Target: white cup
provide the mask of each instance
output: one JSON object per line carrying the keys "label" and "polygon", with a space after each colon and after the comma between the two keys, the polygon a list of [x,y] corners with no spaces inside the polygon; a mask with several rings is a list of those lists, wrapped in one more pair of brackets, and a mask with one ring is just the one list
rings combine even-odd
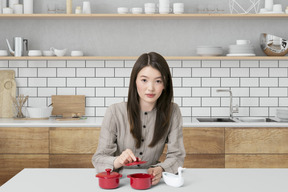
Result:
{"label": "white cup", "polygon": [[14,14],[23,14],[23,5],[21,4],[14,4],[13,8]]}
{"label": "white cup", "polygon": [[53,47],[50,48],[50,49],[56,56],[60,57],[65,55],[67,50],[68,49],[56,49]]}
{"label": "white cup", "polygon": [[33,0],[23,0],[24,8],[24,14],[33,14],[34,10],[33,9]]}
{"label": "white cup", "polygon": [[85,14],[91,14],[91,5],[89,1],[84,1],[83,4],[83,8],[82,13]]}
{"label": "white cup", "polygon": [[71,56],[77,57],[78,56],[79,57],[84,55],[83,52],[84,51],[75,50],[73,51],[71,51]]}
{"label": "white cup", "polygon": [[8,51],[6,50],[0,50],[0,56],[8,56]]}
{"label": "white cup", "polygon": [[176,14],[180,14],[184,13],[184,3],[174,3],[173,6],[173,13]]}
{"label": "white cup", "polygon": [[251,43],[250,40],[236,40],[236,44],[239,45],[246,45]]}
{"label": "white cup", "polygon": [[132,14],[141,14],[143,11],[144,10],[140,7],[135,7],[131,9]]}
{"label": "white cup", "polygon": [[9,7],[5,7],[4,9],[3,7],[3,14],[13,14],[13,9]]}
{"label": "white cup", "polygon": [[273,3],[274,5],[273,0],[265,0],[265,7],[264,8],[268,11],[272,11],[273,7]]}
{"label": "white cup", "polygon": [[156,9],[151,7],[145,7],[145,14],[154,14],[156,11]]}
{"label": "white cup", "polygon": [[162,14],[168,14],[173,10],[169,7],[159,7],[159,13]]}
{"label": "white cup", "polygon": [[283,11],[282,8],[282,4],[274,4],[273,7],[273,12],[278,13],[282,12]]}
{"label": "white cup", "polygon": [[117,10],[118,13],[121,14],[127,14],[129,9],[126,7],[118,7]]}

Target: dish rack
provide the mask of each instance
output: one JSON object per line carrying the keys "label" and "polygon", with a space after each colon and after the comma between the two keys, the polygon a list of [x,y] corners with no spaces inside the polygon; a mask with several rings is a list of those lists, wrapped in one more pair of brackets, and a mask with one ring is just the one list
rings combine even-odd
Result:
{"label": "dish rack", "polygon": [[229,5],[230,13],[233,14],[252,14],[259,13],[259,11],[261,0],[248,0],[250,1],[244,0],[229,0]]}

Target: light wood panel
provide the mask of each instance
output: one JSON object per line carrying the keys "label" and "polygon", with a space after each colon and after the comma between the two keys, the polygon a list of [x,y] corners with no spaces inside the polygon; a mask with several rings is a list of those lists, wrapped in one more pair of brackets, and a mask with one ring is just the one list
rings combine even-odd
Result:
{"label": "light wood panel", "polygon": [[91,155],[50,155],[50,168],[93,168],[92,159],[93,154],[89,154]]}
{"label": "light wood panel", "polygon": [[282,155],[274,155],[272,154],[262,155],[240,154],[238,155],[226,155],[225,160],[225,167],[228,168],[288,168],[288,154]]}
{"label": "light wood panel", "polygon": [[270,153],[288,153],[288,128],[226,128],[225,135],[225,153],[263,153],[265,154]]}
{"label": "light wood panel", "polygon": [[65,113],[80,113],[81,117],[83,115],[85,115],[85,95],[52,95],[51,99],[53,104],[53,108],[52,115],[62,115]]}
{"label": "light wood panel", "polygon": [[49,166],[49,155],[22,155],[14,155],[0,154],[0,181],[0,185],[4,184],[7,181],[20,171],[25,168],[48,168]]}
{"label": "light wood panel", "polygon": [[84,128],[50,128],[50,153],[55,154],[94,154],[96,151],[98,144],[98,140],[100,133],[100,128],[94,128],[86,127]]}
{"label": "light wood panel", "polygon": [[[25,56],[21,57],[13,57],[10,56],[6,57],[0,57],[0,60],[135,60],[139,57],[135,56],[90,56],[74,57],[70,56],[58,57],[29,57]],[[269,56],[239,57],[218,56],[165,56],[163,57],[167,60],[288,60],[288,56],[275,57],[277,56]]]}
{"label": "light wood panel", "polygon": [[49,144],[48,137],[49,131],[48,133],[49,128],[28,128],[20,127],[15,128],[11,127],[5,128],[1,127],[0,130],[0,153],[43,153],[49,153]]}
{"label": "light wood panel", "polygon": [[194,155],[190,155],[188,154],[185,159],[184,163],[184,167],[189,168],[225,168],[225,155],[223,154],[208,154]]}
{"label": "light wood panel", "polygon": [[185,149],[187,154],[211,154],[224,153],[224,128],[202,128],[194,127],[192,128],[183,128],[183,137]]}

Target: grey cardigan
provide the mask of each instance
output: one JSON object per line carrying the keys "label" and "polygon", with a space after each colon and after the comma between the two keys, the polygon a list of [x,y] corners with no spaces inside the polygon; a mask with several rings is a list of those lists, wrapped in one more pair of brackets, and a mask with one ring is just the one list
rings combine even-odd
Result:
{"label": "grey cardigan", "polygon": [[[156,109],[147,112],[141,111],[142,129],[142,143],[141,147],[137,149],[135,146],[135,141],[130,131],[127,113],[127,105],[126,101],[121,103],[113,104],[107,110],[104,118],[102,124],[97,150],[92,158],[92,162],[97,172],[102,172],[109,168],[113,170],[113,164],[115,159],[126,149],[131,149],[135,156],[141,158],[142,161],[147,161],[147,163],[136,166],[130,166],[124,168],[140,168],[144,169],[155,166],[161,166],[166,172],[177,173],[178,166],[183,166],[185,155],[185,151],[183,143],[182,124],[182,118],[180,110],[177,104],[173,103],[173,111],[168,132],[163,139],[162,139],[153,147],[148,147],[153,138],[154,128],[156,117]],[[163,151],[166,139],[168,147],[166,158],[164,162],[159,162],[159,159]]]}

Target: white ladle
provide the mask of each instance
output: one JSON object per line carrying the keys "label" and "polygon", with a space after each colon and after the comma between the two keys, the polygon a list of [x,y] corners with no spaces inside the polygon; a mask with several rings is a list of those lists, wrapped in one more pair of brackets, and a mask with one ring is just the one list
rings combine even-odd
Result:
{"label": "white ladle", "polygon": [[186,169],[185,168],[179,167],[178,170],[178,175],[172,174],[173,173],[163,172],[162,174],[164,181],[167,185],[174,187],[181,187],[184,183],[184,178],[182,176],[182,171]]}

